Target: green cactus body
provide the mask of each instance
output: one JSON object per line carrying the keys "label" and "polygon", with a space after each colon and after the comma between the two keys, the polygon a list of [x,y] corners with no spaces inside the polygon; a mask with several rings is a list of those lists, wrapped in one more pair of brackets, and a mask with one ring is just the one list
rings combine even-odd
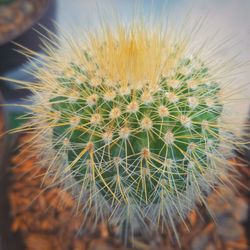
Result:
{"label": "green cactus body", "polygon": [[154,228],[160,225],[174,225],[174,218],[183,219],[188,212],[195,207],[195,201],[205,202],[205,196],[220,180],[220,175],[226,173],[226,160],[221,148],[228,149],[237,142],[230,134],[227,125],[223,123],[224,102],[228,101],[222,98],[224,85],[214,76],[214,69],[201,57],[201,53],[193,51],[192,57],[186,39],[180,36],[178,40],[170,34],[162,35],[162,30],[151,30],[143,23],[134,23],[130,26],[118,26],[115,30],[105,26],[102,32],[88,34],[84,44],[71,37],[65,38],[66,46],[45,43],[47,55],[41,55],[43,67],[39,64],[35,65],[34,73],[41,83],[34,85],[24,84],[34,92],[34,103],[29,107],[32,113],[28,115],[29,122],[22,129],[35,131],[34,144],[38,145],[36,152],[45,163],[47,174],[53,176],[54,184],[60,184],[67,190],[71,190],[77,201],[77,210],[83,210],[87,218],[108,218],[111,224],[121,227],[125,225],[133,231],[141,224]]}
{"label": "green cactus body", "polygon": [[[59,150],[66,145],[71,145],[67,151],[67,171],[71,171],[75,179],[80,182],[87,178],[94,178],[94,184],[101,192],[106,200],[111,203],[117,201],[125,203],[130,199],[141,205],[160,201],[161,191],[175,195],[184,191],[187,187],[187,173],[189,168],[193,168],[193,172],[199,175],[205,171],[210,160],[207,152],[217,149],[218,141],[218,130],[213,128],[221,114],[221,107],[219,103],[217,94],[219,90],[218,83],[206,83],[207,69],[203,64],[186,75],[180,73],[177,69],[173,79],[161,76],[156,89],[150,89],[145,86],[140,89],[123,92],[119,85],[111,88],[105,83],[105,79],[100,79],[98,86],[93,86],[89,77],[89,72],[82,72],[79,66],[72,64],[71,70],[76,77],[86,77],[86,80],[77,85],[79,96],[74,99],[70,97],[58,96],[50,100],[52,104],[52,112],[57,111],[60,115],[59,123],[64,125],[53,128],[54,149]],[[76,79],[63,76],[58,80],[69,91],[74,88]],[[200,84],[193,88],[188,86],[189,81],[199,77]],[[178,66],[189,70],[192,66],[192,62],[185,63],[186,59]],[[209,128],[212,132],[207,132],[210,123],[214,125]],[[65,139],[60,140],[63,134]],[[73,146],[79,144],[79,147]]]}

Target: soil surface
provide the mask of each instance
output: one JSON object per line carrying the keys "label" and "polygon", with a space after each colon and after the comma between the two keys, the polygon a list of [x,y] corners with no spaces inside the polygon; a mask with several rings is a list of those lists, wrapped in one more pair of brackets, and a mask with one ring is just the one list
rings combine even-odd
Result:
{"label": "soil surface", "polygon": [[[95,232],[85,227],[84,233],[80,230],[84,215],[75,215],[72,211],[74,205],[74,201],[70,194],[56,187],[45,188],[41,186],[43,180],[44,170],[38,165],[36,159],[30,157],[29,149],[25,147],[21,147],[18,154],[13,155],[9,191],[8,195],[11,206],[11,213],[12,217],[11,230],[21,234],[26,250],[122,250],[128,249],[147,250],[175,250],[179,249],[190,250],[249,250],[249,245],[247,238],[247,230],[249,234],[249,216],[250,192],[246,189],[250,182],[250,169],[234,159],[230,161],[232,163],[232,167],[236,168],[241,175],[237,179],[233,178],[235,189],[228,190],[219,186],[208,198],[208,206],[210,213],[203,206],[199,206],[197,211],[192,211],[189,215],[185,223],[178,226],[179,235],[181,247],[179,248],[176,241],[172,236],[173,232],[169,231],[161,234],[145,238],[139,236],[134,240],[133,245],[125,247],[116,236],[115,228],[111,228],[106,225],[99,224]],[[24,136],[19,139],[19,145],[28,138]],[[44,185],[51,180],[46,179]]]}

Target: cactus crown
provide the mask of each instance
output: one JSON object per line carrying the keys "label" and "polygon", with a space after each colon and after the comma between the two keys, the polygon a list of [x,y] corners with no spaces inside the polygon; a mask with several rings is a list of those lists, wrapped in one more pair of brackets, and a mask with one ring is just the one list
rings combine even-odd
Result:
{"label": "cactus crown", "polygon": [[48,56],[41,55],[43,67],[37,64],[34,73],[42,84],[28,86],[34,93],[34,104],[30,106],[32,122],[24,126],[25,130],[35,130],[36,134],[38,152],[45,161],[49,174],[54,176],[55,183],[60,183],[67,189],[72,190],[78,200],[78,207],[98,218],[108,216],[111,222],[119,226],[125,223],[131,228],[136,228],[141,223],[148,221],[147,225],[173,224],[173,217],[183,218],[185,214],[193,208],[195,200],[204,201],[205,193],[219,181],[219,174],[224,170],[215,163],[221,162],[226,163],[220,150],[224,141],[228,145],[235,142],[229,138],[225,126],[221,122],[224,100],[221,99],[221,86],[206,63],[199,58],[199,53],[189,56],[188,41],[182,37],[178,40],[169,33],[163,34],[162,30],[149,30],[144,23],[134,24],[128,27],[122,25],[115,29],[104,27],[103,32],[88,34],[84,44],[70,37],[66,39],[66,46],[57,48],[54,35],[52,45],[44,42]]}

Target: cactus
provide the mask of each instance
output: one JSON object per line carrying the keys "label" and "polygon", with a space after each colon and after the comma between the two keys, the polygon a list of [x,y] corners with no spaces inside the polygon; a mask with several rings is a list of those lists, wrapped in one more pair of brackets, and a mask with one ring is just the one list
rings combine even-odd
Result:
{"label": "cactus", "polygon": [[183,220],[188,212],[195,207],[196,200],[205,203],[205,196],[220,180],[220,175],[226,173],[227,165],[223,149],[230,149],[237,141],[223,121],[224,104],[230,99],[223,98],[222,92],[225,87],[211,65],[202,58],[198,49],[190,54],[188,41],[183,37],[176,38],[169,33],[162,35],[163,31],[158,29],[147,29],[144,23],[134,23],[130,26],[120,25],[115,29],[107,27],[98,33],[90,33],[84,41],[65,36],[63,45],[52,33],[52,41],[44,40],[46,55],[40,55],[39,63],[34,65],[33,73],[39,80],[38,84],[24,83],[34,94],[32,105],[27,106],[31,111],[26,118],[30,121],[18,130],[34,132],[34,141],[36,152],[47,170],[47,174],[53,177],[53,184],[59,184],[74,194],[77,201],[77,211],[84,211],[86,219],[109,219],[110,223],[133,232],[140,227],[153,229],[170,224],[175,229],[175,221],[179,219]]}

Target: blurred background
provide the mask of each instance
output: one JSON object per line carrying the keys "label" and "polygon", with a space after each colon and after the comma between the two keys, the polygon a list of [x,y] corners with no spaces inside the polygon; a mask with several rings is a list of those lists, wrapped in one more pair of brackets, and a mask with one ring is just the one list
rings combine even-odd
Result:
{"label": "blurred background", "polygon": [[[74,28],[91,29],[98,26],[98,18],[102,10],[108,11],[110,6],[118,10],[122,18],[129,20],[132,16],[132,11],[135,0],[27,0],[0,0],[0,135],[4,130],[17,127],[20,123],[16,118],[25,112],[22,106],[15,106],[7,104],[22,104],[27,103],[27,98],[30,94],[27,90],[21,89],[6,79],[11,78],[18,80],[35,82],[36,81],[28,72],[31,68],[31,62],[15,50],[19,49],[16,43],[27,48],[40,52],[40,44],[38,32],[45,33],[41,25],[56,33],[60,37],[60,30],[55,29],[55,22],[63,31],[70,31]],[[94,237],[94,241],[76,236],[81,218],[74,219],[70,223],[63,220],[69,215],[65,213],[60,217],[58,211],[54,211],[49,223],[45,221],[37,225],[32,222],[21,231],[18,224],[13,227],[8,196],[9,185],[5,177],[8,172],[10,154],[13,150],[13,137],[7,137],[4,142],[0,140],[0,174],[2,178],[0,182],[0,250],[3,243],[3,250],[20,250],[24,249],[33,250],[83,250],[88,249],[92,250],[123,249],[119,244],[109,240],[110,235],[107,229],[100,227]],[[249,65],[250,53],[250,0],[140,0],[146,17],[153,7],[155,13],[160,13],[171,19],[172,24],[180,24],[185,16],[190,15],[190,23],[206,16],[204,28],[200,30],[199,35],[203,39],[210,34],[217,32],[216,38],[211,40],[211,46],[215,47],[228,36],[232,41],[225,43],[215,56],[223,58],[231,58],[234,65],[240,64]],[[185,235],[183,239],[184,249],[200,250],[235,249],[249,250],[248,242],[250,233],[249,214],[248,204],[250,200],[249,192],[242,191],[242,196],[222,191],[222,196],[230,198],[229,205],[212,196],[209,205],[220,215],[219,228],[209,219],[207,214],[201,210],[204,220],[200,220],[197,214],[190,215],[192,233],[187,236],[187,232],[181,226],[180,233]],[[246,85],[245,91],[242,95],[245,101],[233,106],[230,112],[236,113],[240,122],[245,123],[249,112],[250,74],[249,66],[244,68],[237,77],[235,84]],[[135,249],[147,250],[154,249],[176,249],[155,236],[149,245],[143,240],[136,243]],[[249,170],[244,173],[246,179],[240,181],[249,187],[249,178],[250,174]],[[55,220],[64,222],[53,227]],[[39,220],[40,213],[37,217],[32,217],[32,220]],[[4,109],[1,104],[5,104]],[[32,224],[32,229],[28,226]]]}

